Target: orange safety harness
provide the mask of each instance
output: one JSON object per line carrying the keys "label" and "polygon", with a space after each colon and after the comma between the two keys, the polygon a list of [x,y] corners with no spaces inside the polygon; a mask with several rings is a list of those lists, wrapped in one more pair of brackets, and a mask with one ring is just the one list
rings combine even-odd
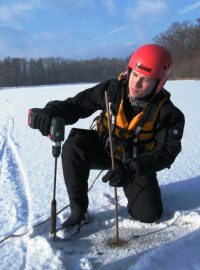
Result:
{"label": "orange safety harness", "polygon": [[[112,136],[114,148],[114,158],[124,161],[128,158],[137,157],[139,153],[144,153],[153,150],[156,144],[155,139],[155,132],[154,128],[157,117],[160,110],[164,103],[169,99],[170,95],[166,90],[163,90],[158,99],[158,95],[154,96],[145,106],[142,111],[135,116],[133,118],[130,122],[127,121],[123,110],[123,97],[121,100],[118,111],[117,115],[111,114],[112,124]],[[109,151],[108,120],[107,112],[103,111],[100,115],[97,120],[97,130],[100,139],[104,146],[105,150],[109,153]]]}

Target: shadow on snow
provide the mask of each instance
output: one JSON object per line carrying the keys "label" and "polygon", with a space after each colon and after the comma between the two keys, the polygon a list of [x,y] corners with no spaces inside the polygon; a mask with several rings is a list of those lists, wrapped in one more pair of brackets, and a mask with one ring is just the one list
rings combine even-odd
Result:
{"label": "shadow on snow", "polygon": [[[161,186],[161,190],[162,194],[164,209],[164,215],[167,213],[171,215],[173,215],[175,211],[185,211],[194,210],[200,207],[200,174],[199,176],[192,178],[187,179],[182,181],[171,183]],[[168,218],[170,217],[165,217]]]}
{"label": "shadow on snow", "polygon": [[[61,255],[60,259],[62,260],[63,264],[67,266],[66,269],[74,269],[73,265],[77,259],[80,263],[80,258],[88,257],[88,254],[94,250],[92,246],[93,244],[92,240],[88,237],[93,234],[93,235],[103,230],[105,234],[101,240],[105,241],[107,236],[105,231],[110,231],[112,227],[112,229],[114,234],[114,225],[113,221],[114,215],[114,210],[109,209],[102,212],[95,213],[92,217],[92,222],[81,232],[82,238],[78,236],[74,237],[71,241],[65,243],[57,244],[50,241],[51,246],[55,249],[57,248],[61,251]],[[200,207],[200,187],[199,183],[200,179],[200,176],[189,179],[161,186],[164,207],[164,211],[163,218],[161,218],[161,222],[169,220],[173,215],[177,211],[185,211],[194,210]],[[91,256],[90,261],[93,267],[103,269],[123,269],[137,262],[138,259],[144,252],[152,250],[153,248],[141,251],[141,252],[113,262],[105,265],[96,258]],[[130,218],[125,207],[119,207],[120,218]],[[80,265],[77,265],[77,269],[82,269]],[[179,239],[174,241],[176,242],[182,240]],[[189,237],[190,234],[185,236],[185,237]],[[143,235],[145,236],[149,234],[148,233]],[[95,219],[93,220],[94,215],[95,215]]]}

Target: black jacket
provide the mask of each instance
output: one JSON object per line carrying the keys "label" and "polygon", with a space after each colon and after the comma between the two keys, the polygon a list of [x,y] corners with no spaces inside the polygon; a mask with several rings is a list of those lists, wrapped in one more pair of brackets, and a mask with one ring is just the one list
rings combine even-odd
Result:
{"label": "black jacket", "polygon": [[[181,150],[181,139],[183,134],[184,124],[184,115],[169,99],[160,110],[156,123],[155,132],[156,146],[152,151],[147,154],[139,156],[132,160],[132,165],[137,171],[139,175],[144,173],[160,171],[165,168],[169,168]],[[119,103],[124,94],[127,90],[127,81],[123,80],[111,79],[79,93],[72,98],[69,98],[64,101],[54,101],[47,103],[46,107],[52,107],[58,111],[57,115],[64,117],[66,125],[73,124],[81,118],[85,118],[88,117],[98,110],[105,110],[105,96],[104,92],[108,90],[109,101],[112,103],[111,108],[113,114],[117,114]],[[161,95],[163,90],[156,96]]]}

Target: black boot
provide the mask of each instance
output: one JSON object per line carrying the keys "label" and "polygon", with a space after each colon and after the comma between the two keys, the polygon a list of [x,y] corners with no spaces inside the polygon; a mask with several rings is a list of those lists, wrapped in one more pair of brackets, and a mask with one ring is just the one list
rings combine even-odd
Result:
{"label": "black boot", "polygon": [[76,215],[72,213],[65,222],[61,224],[62,228],[67,228],[72,227],[78,225],[88,224],[90,222],[89,217],[89,215],[87,211],[86,213],[82,214]]}
{"label": "black boot", "polygon": [[71,213],[67,220],[62,224],[62,227],[66,228],[71,226],[80,225],[81,225],[82,221],[84,223],[89,223],[87,222],[88,216],[87,210],[89,202],[87,194],[86,196],[82,196],[70,198],[70,205]]}

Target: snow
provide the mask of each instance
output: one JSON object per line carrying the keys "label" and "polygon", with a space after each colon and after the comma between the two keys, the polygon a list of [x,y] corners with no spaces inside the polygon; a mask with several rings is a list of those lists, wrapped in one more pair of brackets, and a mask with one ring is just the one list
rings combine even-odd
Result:
{"label": "snow", "polygon": [[[162,193],[164,208],[163,217],[158,222],[147,224],[130,219],[126,209],[127,202],[122,190],[118,187],[119,213],[119,234],[124,243],[119,247],[108,245],[108,239],[115,239],[115,218],[113,189],[107,184],[102,183],[101,178],[104,172],[94,181],[100,171],[91,171],[89,179],[89,186],[93,185],[89,193],[90,204],[89,211],[91,218],[90,224],[83,226],[78,234],[74,235],[71,240],[61,241],[53,241],[49,234],[50,225],[49,221],[53,187],[54,159],[51,153],[52,143],[48,138],[44,137],[36,130],[30,129],[27,125],[27,113],[29,108],[42,107],[50,100],[63,100],[95,84],[81,84],[35,87],[8,88],[0,90],[0,179],[1,183],[0,196],[0,258],[1,262],[0,269],[71,269],[75,270],[110,269],[122,270],[151,269],[158,270],[185,269],[200,270],[200,185],[199,160],[200,138],[200,108],[199,104],[200,96],[200,81],[196,80],[168,81],[166,87],[171,93],[172,101],[185,113],[186,123],[184,135],[182,142],[182,151],[170,170],[164,170],[158,173],[158,177]],[[60,157],[58,163],[56,200],[58,211],[68,204],[68,198],[63,179]],[[78,122],[74,126],[88,129],[94,116]],[[69,206],[56,217],[58,225],[69,215]],[[67,136],[72,126],[67,126],[65,130]]]}

